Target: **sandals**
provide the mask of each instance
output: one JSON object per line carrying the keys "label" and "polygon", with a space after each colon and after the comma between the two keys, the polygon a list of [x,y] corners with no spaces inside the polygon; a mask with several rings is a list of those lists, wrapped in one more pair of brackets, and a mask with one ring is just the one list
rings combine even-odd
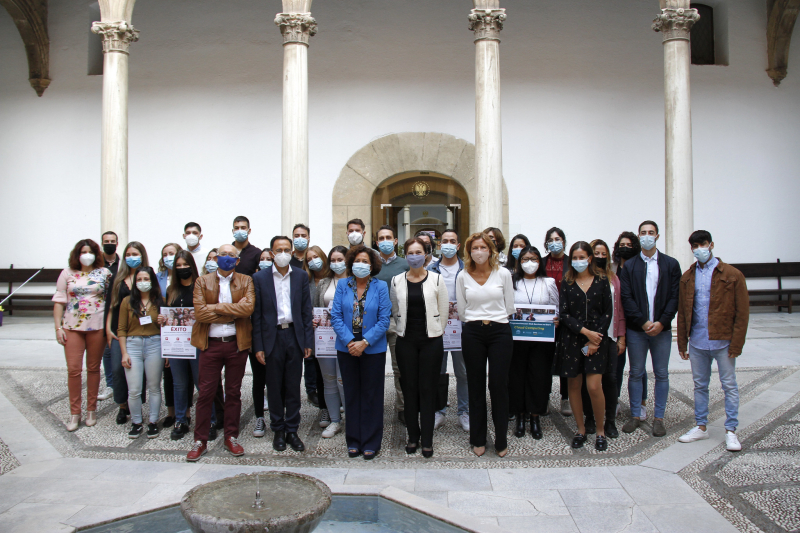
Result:
{"label": "sandals", "polygon": [[374,451],[370,450],[364,450],[363,455],[363,459],[366,460],[371,460],[375,458],[378,454],[379,452]]}
{"label": "sandals", "polygon": [[352,449],[348,449],[348,454],[349,458],[356,458],[360,456],[361,454],[360,450],[359,450],[355,448],[350,448]]}
{"label": "sandals", "polygon": [[417,450],[419,446],[419,443],[408,443],[405,448],[405,452],[410,455],[415,454],[416,454]]}
{"label": "sandals", "polygon": [[424,458],[431,458],[433,455],[433,449],[427,449],[423,448],[421,453]]}

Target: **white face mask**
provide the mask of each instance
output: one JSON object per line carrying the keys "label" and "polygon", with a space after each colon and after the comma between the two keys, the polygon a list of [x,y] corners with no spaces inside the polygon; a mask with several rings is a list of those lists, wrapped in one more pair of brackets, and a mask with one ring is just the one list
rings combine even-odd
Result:
{"label": "white face mask", "polygon": [[194,247],[199,243],[199,239],[198,235],[190,234],[186,236],[185,240],[186,244],[190,247]]}
{"label": "white face mask", "polygon": [[278,267],[283,268],[289,265],[291,258],[291,254],[284,252],[274,255],[274,262]]}
{"label": "white face mask", "polygon": [[92,265],[95,263],[96,257],[94,254],[89,253],[85,253],[80,255],[79,261],[80,261],[82,265],[87,266],[87,267]]}
{"label": "white face mask", "polygon": [[348,239],[351,245],[356,245],[360,244],[363,240],[363,235],[362,233],[357,231],[353,231],[348,234]]}
{"label": "white face mask", "polygon": [[482,265],[488,261],[489,255],[489,251],[474,251],[470,254],[474,262],[479,265]]}
{"label": "white face mask", "polygon": [[531,275],[537,272],[539,265],[538,261],[529,261],[522,263],[522,268],[525,273]]}

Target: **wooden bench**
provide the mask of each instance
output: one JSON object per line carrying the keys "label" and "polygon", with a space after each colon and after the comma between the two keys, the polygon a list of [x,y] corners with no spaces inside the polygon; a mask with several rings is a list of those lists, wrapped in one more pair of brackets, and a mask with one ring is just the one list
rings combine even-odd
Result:
{"label": "wooden bench", "polygon": [[[777,306],[779,311],[785,306],[791,314],[793,310],[793,296],[800,295],[800,288],[783,288],[782,283],[784,277],[800,277],[800,262],[781,262],[779,258],[775,263],[751,263],[731,264],[743,273],[746,279],[772,278],[777,279],[777,289],[749,289],[747,293],[751,296],[750,305],[755,306]],[[766,299],[753,300],[753,297],[766,297]]]}
{"label": "wooden bench", "polygon": [[[33,310],[40,311],[53,309],[52,297],[55,292],[54,288],[50,288],[45,292],[41,290],[37,293],[36,288],[26,292],[27,287],[32,287],[29,283],[24,290],[3,304],[6,314],[13,315],[13,310]],[[0,301],[4,300],[7,296],[13,292],[14,284],[18,287],[36,273],[40,269],[32,268],[14,268],[13,263],[9,269],[0,269]],[[50,284],[55,285],[63,269],[44,269],[32,280],[31,284]]]}

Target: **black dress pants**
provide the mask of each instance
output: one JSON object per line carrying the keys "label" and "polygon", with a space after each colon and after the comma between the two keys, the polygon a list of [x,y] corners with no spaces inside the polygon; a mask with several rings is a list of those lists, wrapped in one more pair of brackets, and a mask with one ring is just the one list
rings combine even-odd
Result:
{"label": "black dress pants", "polygon": [[272,431],[297,432],[300,422],[301,393],[300,388],[303,370],[303,352],[296,339],[294,327],[283,329],[278,329],[275,343],[271,352],[265,356],[266,382],[270,416],[270,427]]}
{"label": "black dress pants", "polygon": [[[616,416],[616,410],[618,399],[618,390],[616,377],[618,361],[619,357],[624,357],[624,355],[616,357],[617,349],[615,342],[609,350],[608,363],[605,371],[602,376],[602,388],[605,400],[605,421],[614,420]],[[581,393],[584,412],[586,419],[594,420],[594,415],[593,408],[584,377]]]}
{"label": "black dress pants", "polygon": [[547,411],[552,384],[551,368],[555,351],[555,343],[528,341],[513,341],[513,349],[509,375],[510,407],[510,414],[528,413],[536,415],[544,415]]}
{"label": "black dress pants", "polygon": [[313,359],[314,364],[315,368],[316,384],[316,391],[318,399],[320,409],[327,409],[327,406],[324,393],[324,381],[322,372],[320,367],[319,362],[316,357],[312,356],[312,357],[308,359]]}
{"label": "black dress pants", "polygon": [[507,449],[507,437],[509,404],[508,379],[513,347],[511,327],[508,323],[491,322],[485,325],[480,320],[464,323],[462,330],[462,350],[466,367],[469,392],[470,440],[471,446],[482,447],[486,445],[488,429],[486,392],[487,360],[489,369],[489,390],[492,406],[492,415],[495,431],[495,449],[501,451]]}
{"label": "black dress pants", "polygon": [[254,411],[257,418],[264,418],[264,403],[266,380],[266,366],[260,363],[253,352],[248,353],[252,375],[252,392]]}
{"label": "black dress pants", "polygon": [[444,356],[443,337],[428,338],[423,325],[423,329],[407,329],[404,337],[398,336],[396,343],[397,363],[400,370],[400,382],[405,403],[404,407],[409,443],[421,443],[421,448],[432,448],[438,387],[440,379],[442,362]]}

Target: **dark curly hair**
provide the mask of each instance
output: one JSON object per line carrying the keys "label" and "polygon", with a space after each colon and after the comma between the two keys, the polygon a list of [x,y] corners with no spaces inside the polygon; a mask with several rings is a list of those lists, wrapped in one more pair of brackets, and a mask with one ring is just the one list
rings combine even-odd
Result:
{"label": "dark curly hair", "polygon": [[612,259],[614,263],[619,264],[622,258],[619,253],[620,249],[620,242],[623,238],[627,238],[631,241],[633,249],[635,253],[634,256],[639,254],[641,251],[641,245],[638,237],[636,233],[629,231],[623,231],[619,236],[615,243],[612,255]]}
{"label": "dark curly hair", "polygon": [[80,261],[81,249],[85,246],[90,247],[91,253],[95,255],[95,263],[91,266],[95,269],[103,268],[105,265],[104,257],[99,245],[93,240],[88,238],[78,241],[70,253],[68,263],[70,269],[78,271],[82,270],[82,264]]}
{"label": "dark curly hair", "polygon": [[347,275],[352,276],[352,267],[357,256],[361,253],[366,253],[370,259],[371,269],[370,276],[374,276],[378,274],[382,267],[382,263],[378,254],[379,253],[372,249],[360,244],[350,248],[345,257],[345,260],[347,268]]}

